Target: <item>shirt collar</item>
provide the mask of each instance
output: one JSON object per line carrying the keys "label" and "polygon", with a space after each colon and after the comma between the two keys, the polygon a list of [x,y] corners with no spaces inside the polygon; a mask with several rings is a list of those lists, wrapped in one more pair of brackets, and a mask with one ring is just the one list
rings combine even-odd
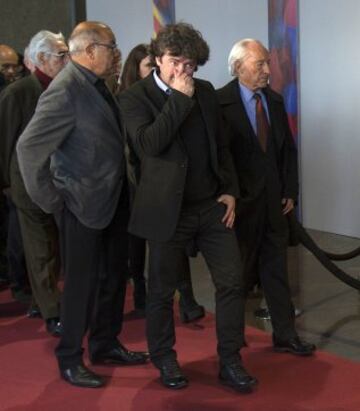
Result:
{"label": "shirt collar", "polygon": [[153,72],[153,76],[156,83],[159,88],[164,92],[169,95],[170,93],[171,95],[171,89],[167,84],[163,82],[159,76],[156,71],[156,69],[154,69]]}
{"label": "shirt collar", "polygon": [[72,60],[71,61],[73,65],[81,72],[90,83],[95,84],[99,79],[99,77],[94,73],[90,70],[78,63]]}
{"label": "shirt collar", "polygon": [[[249,103],[253,99],[255,92],[251,90],[239,82],[238,85],[239,83],[240,92],[244,102]],[[261,89],[259,89],[256,93],[261,95],[262,99],[264,95]]]}

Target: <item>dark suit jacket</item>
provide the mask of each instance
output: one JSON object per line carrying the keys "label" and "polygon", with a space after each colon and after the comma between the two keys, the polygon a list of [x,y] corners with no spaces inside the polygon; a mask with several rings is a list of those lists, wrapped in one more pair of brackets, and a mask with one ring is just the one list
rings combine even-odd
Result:
{"label": "dark suit jacket", "polygon": [[17,140],[35,112],[36,105],[43,89],[39,81],[35,75],[30,75],[11,84],[4,90],[0,97],[0,153],[1,189],[11,186],[11,196],[16,205],[20,204],[27,208],[31,208],[36,207],[27,195],[19,169],[17,159],[15,147]]}
{"label": "dark suit jacket", "polygon": [[111,107],[95,87],[73,63],[69,62],[65,68],[60,72],[40,98],[34,115],[19,139],[17,149],[20,169],[28,192],[35,203],[39,205],[45,212],[52,213],[60,211],[64,205],[75,215],[82,224],[90,228],[103,229],[111,222],[117,207],[125,175],[124,143],[123,132],[119,127]]}
{"label": "dark suit jacket", "polygon": [[[237,79],[235,79],[217,91],[218,96],[224,117],[231,129],[231,137],[230,150],[233,156],[239,182],[240,191],[239,212],[248,206],[252,206],[254,202],[264,190],[269,171],[266,157],[262,151],[251,125],[241,98]],[[271,125],[271,137],[273,144],[277,169],[272,182],[273,186],[272,195],[275,196],[275,201],[280,205],[280,198],[291,198],[297,201],[298,191],[298,179],[297,152],[289,126],[282,97],[269,88],[263,90],[267,100]]]}
{"label": "dark suit jacket", "polygon": [[[151,240],[166,241],[172,236],[175,230],[181,208],[186,175],[188,158],[183,141],[178,130],[194,105],[193,100],[187,96],[174,90],[170,96],[165,100],[163,93],[156,84],[151,73],[148,77],[138,82],[120,95],[121,107],[127,130],[132,146],[140,160],[141,166],[141,176],[133,205],[129,228],[131,233]],[[237,184],[232,162],[224,132],[220,109],[217,101],[215,92],[211,84],[205,81],[195,79],[195,88],[200,107],[206,126],[210,148],[211,166],[220,183],[220,192],[238,196]]]}

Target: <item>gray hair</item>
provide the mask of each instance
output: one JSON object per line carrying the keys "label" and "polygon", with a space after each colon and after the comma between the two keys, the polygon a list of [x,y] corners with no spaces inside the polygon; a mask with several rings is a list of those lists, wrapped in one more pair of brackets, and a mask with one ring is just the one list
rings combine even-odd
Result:
{"label": "gray hair", "polygon": [[30,41],[28,48],[28,56],[31,62],[37,66],[41,63],[38,56],[42,53],[48,54],[54,51],[54,46],[59,40],[65,43],[65,39],[62,33],[59,32],[58,34],[45,30],[42,30],[33,36]]}
{"label": "gray hair", "polygon": [[82,51],[86,49],[89,45],[97,42],[101,42],[102,38],[101,31],[96,29],[92,28],[87,30],[85,29],[78,32],[73,33],[70,38],[68,43],[69,45],[69,49],[70,53],[74,53]]}
{"label": "gray hair", "polygon": [[264,45],[259,41],[254,39],[248,38],[246,38],[235,43],[232,48],[229,55],[228,60],[228,65],[229,71],[232,76],[236,76],[235,64],[238,62],[242,63],[247,57],[248,55],[248,48],[249,44],[254,43],[256,43],[265,49]]}

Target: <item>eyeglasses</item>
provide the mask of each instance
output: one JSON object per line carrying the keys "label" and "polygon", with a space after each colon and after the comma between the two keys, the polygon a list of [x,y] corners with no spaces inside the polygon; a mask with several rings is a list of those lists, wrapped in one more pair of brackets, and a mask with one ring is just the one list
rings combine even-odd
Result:
{"label": "eyeglasses", "polygon": [[60,51],[56,53],[52,52],[47,53],[47,54],[57,57],[61,59],[63,59],[67,57],[68,57],[69,53],[68,51]]}
{"label": "eyeglasses", "polygon": [[101,46],[109,49],[112,51],[114,51],[118,49],[118,45],[115,43],[111,43],[109,44],[105,43],[101,43],[95,42],[97,43],[93,43],[93,45]]}

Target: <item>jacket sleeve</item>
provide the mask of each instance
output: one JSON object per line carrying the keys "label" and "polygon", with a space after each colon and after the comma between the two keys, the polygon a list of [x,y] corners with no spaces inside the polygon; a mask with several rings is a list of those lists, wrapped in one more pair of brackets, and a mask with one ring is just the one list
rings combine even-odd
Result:
{"label": "jacket sleeve", "polygon": [[224,194],[232,194],[235,198],[239,198],[239,191],[238,180],[234,165],[232,156],[229,149],[229,145],[231,136],[231,132],[230,127],[225,121],[220,111],[220,106],[219,108],[219,121],[220,125],[219,130],[220,130],[217,141],[218,149],[218,154],[219,168],[220,174],[222,178],[223,184],[222,190]]}
{"label": "jacket sleeve", "polygon": [[174,90],[168,98],[161,111],[157,112],[150,99],[146,97],[145,93],[141,94],[137,93],[138,89],[129,89],[120,95],[121,108],[127,131],[133,147],[138,156],[141,158],[145,155],[152,156],[157,156],[163,153],[175,139],[179,128],[190,111],[193,105],[192,99],[180,92]]}
{"label": "jacket sleeve", "polygon": [[285,108],[284,107],[282,113],[283,119],[282,119],[285,129],[285,138],[283,158],[283,165],[282,169],[283,179],[283,198],[291,198],[296,202],[298,198],[299,191],[298,168],[298,155],[297,150],[290,128]]}
{"label": "jacket sleeve", "polygon": [[58,88],[54,89],[50,88],[41,95],[36,111],[32,119],[21,135],[17,144],[17,151],[20,169],[26,189],[29,195],[34,202],[47,213],[54,213],[63,209],[63,200],[56,190],[50,169],[51,156],[55,151],[66,139],[75,125],[75,120],[74,111],[70,97],[65,89]]}
{"label": "jacket sleeve", "polygon": [[21,102],[19,102],[15,93],[11,93],[6,90],[1,94],[0,103],[0,191],[10,185],[10,181],[9,172],[11,159],[22,125]]}

